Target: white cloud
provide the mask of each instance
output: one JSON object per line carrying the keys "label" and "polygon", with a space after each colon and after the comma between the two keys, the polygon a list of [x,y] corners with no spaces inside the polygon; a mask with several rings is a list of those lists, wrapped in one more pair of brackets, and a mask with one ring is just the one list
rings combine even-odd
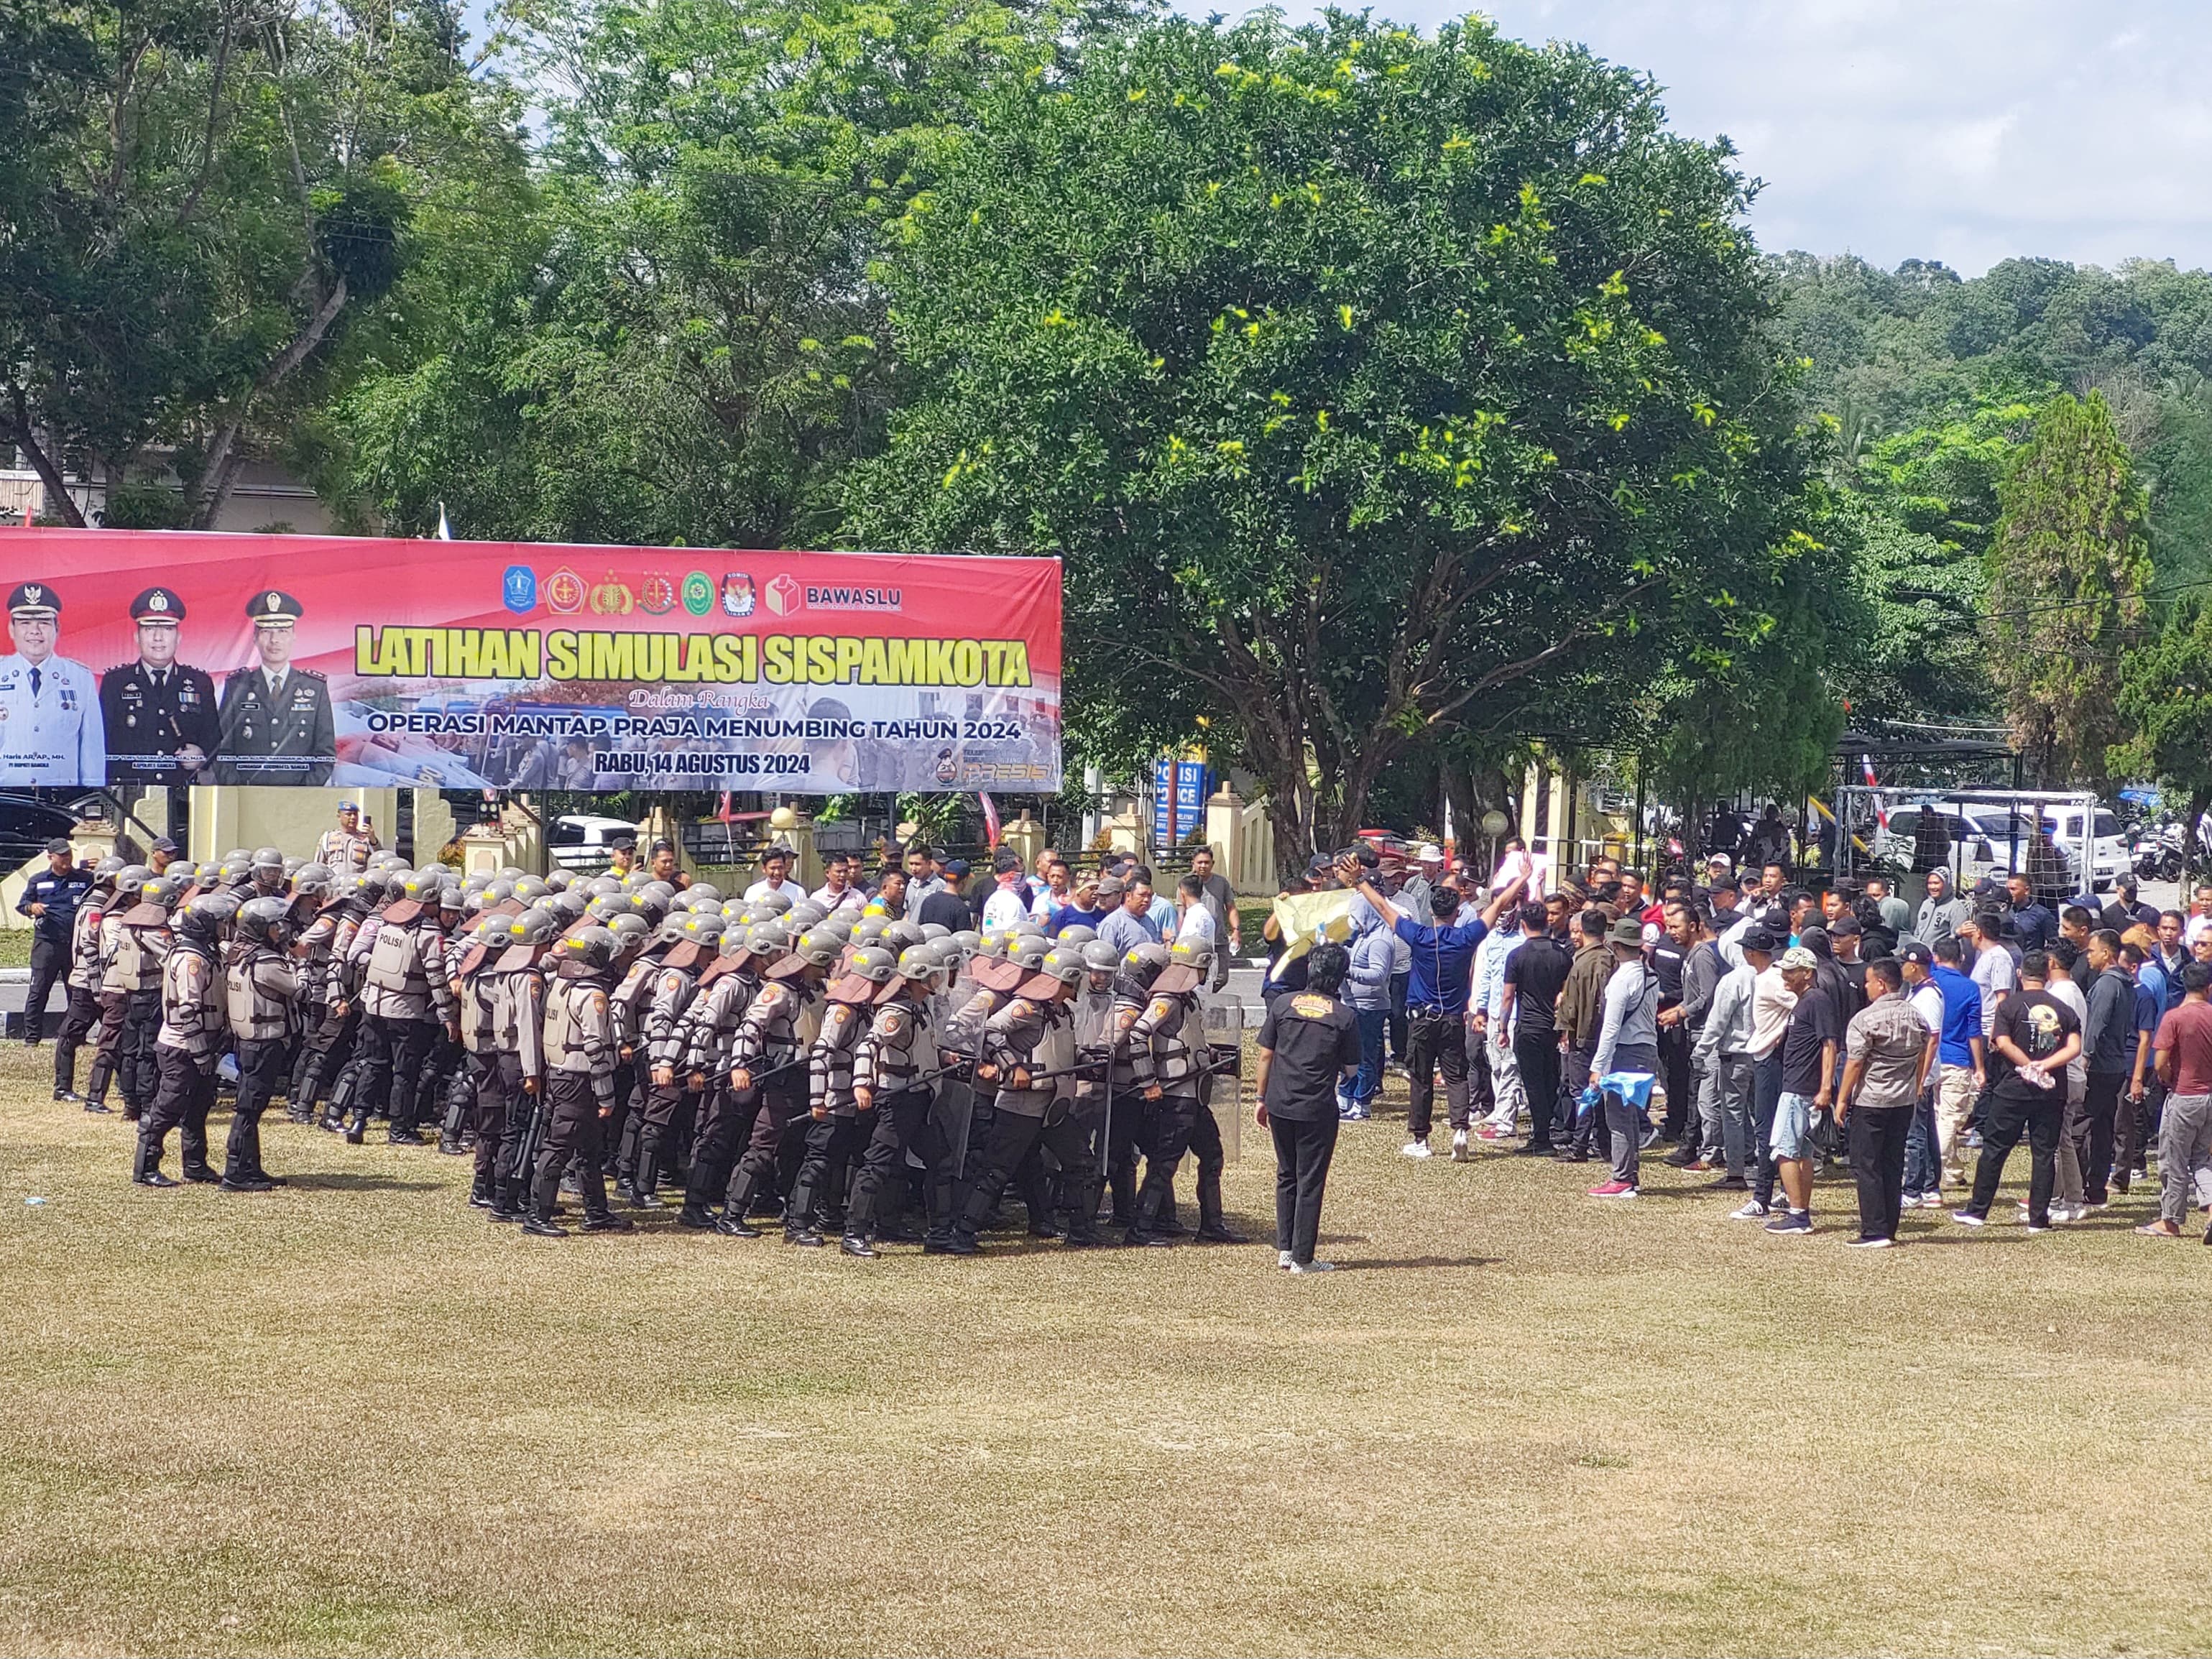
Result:
{"label": "white cloud", "polygon": [[[2212,54],[2212,7],[2191,0],[2137,0],[2116,35],[2112,6],[2083,0],[1484,0],[1482,7],[1509,35],[1581,40],[1602,56],[1654,74],[1678,130],[1705,137],[1725,132],[1738,146],[1745,169],[1767,181],[1752,219],[1762,246],[1855,252],[1887,266],[1908,257],[1938,258],[1970,275],[2015,253],[2111,265],[2134,255],[2212,265],[2212,101],[2199,68]],[[1450,0],[1400,0],[1376,11],[1427,28],[1463,9]]]}

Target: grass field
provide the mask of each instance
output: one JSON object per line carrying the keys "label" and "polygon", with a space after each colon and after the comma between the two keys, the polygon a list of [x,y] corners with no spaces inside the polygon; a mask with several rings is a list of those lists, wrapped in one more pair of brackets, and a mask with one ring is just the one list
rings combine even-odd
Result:
{"label": "grass field", "polygon": [[[654,1227],[633,1237],[520,1239],[465,1208],[463,1162],[271,1127],[266,1161],[297,1184],[264,1199],[131,1188],[124,1127],[46,1103],[45,1062],[9,1044],[0,1066],[0,1641],[8,1651],[1328,1652],[2201,1651],[2212,1644],[2210,1249],[2130,1237],[2145,1200],[2046,1239],[1909,1217],[1910,1247],[1876,1255],[1844,1250],[1848,1188],[1823,1185],[1821,1237],[1769,1240],[1668,1170],[1632,1205],[1586,1200],[1589,1171],[1507,1160],[1411,1164],[1391,1121],[1347,1130],[1324,1224],[1325,1250],[1350,1271],[1291,1280],[1264,1247],[926,1260],[904,1249],[872,1264]],[[1230,1201],[1256,1233],[1273,1200],[1270,1157],[1249,1134]]]}

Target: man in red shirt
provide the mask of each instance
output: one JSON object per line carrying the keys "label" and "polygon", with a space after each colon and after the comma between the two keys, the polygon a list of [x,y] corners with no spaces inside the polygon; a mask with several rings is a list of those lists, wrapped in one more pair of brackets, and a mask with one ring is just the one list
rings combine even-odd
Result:
{"label": "man in red shirt", "polygon": [[[2193,1196],[2192,1188],[2212,1165],[2212,966],[2195,960],[2182,967],[2183,1001],[2161,1018],[2154,1043],[2157,1074],[2168,1088],[2160,1142],[2160,1213],[2158,1219],[2135,1231],[2149,1237],[2178,1237]],[[2208,1231],[2206,1243],[2212,1245],[2212,1231]]]}

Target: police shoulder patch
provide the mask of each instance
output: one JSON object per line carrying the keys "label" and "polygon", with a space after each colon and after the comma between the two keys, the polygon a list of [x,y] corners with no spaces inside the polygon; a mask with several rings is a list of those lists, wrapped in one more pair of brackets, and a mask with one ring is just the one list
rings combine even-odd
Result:
{"label": "police shoulder patch", "polygon": [[1172,1012],[1175,1005],[1171,999],[1163,997],[1156,998],[1152,1001],[1149,1011],[1154,1018],[1164,1018]]}

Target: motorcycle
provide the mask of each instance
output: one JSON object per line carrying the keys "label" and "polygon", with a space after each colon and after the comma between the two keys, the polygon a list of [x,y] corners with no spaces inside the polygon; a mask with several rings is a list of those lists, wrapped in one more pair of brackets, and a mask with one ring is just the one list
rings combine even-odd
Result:
{"label": "motorcycle", "polygon": [[2130,848],[2133,872],[2142,879],[2170,882],[2180,880],[2185,870],[2185,841],[2180,824],[2169,819],[2144,825]]}

